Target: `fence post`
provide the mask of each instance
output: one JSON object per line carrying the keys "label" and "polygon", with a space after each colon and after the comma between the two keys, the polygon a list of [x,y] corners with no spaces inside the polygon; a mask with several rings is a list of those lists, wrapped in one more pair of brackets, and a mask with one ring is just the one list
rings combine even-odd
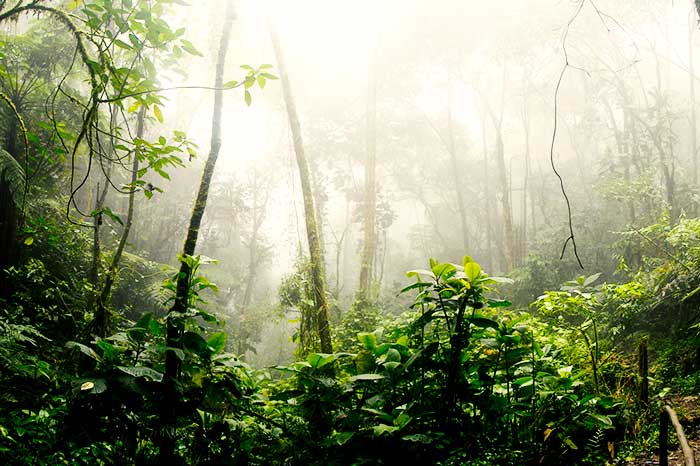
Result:
{"label": "fence post", "polygon": [[668,466],[668,432],[669,416],[666,410],[662,408],[660,416],[659,448],[659,466]]}
{"label": "fence post", "polygon": [[695,466],[695,461],[694,452],[687,440],[682,427],[679,421],[676,413],[670,406],[666,405],[661,412],[659,440],[660,444],[659,451],[659,466],[668,466],[668,436],[669,424],[673,425],[684,457],[686,466]]}

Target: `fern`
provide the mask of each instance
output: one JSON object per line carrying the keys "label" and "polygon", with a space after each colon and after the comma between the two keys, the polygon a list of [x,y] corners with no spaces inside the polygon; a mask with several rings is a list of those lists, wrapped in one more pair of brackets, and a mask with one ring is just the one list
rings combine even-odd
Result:
{"label": "fern", "polygon": [[31,357],[27,354],[26,347],[31,346],[36,347],[38,340],[50,341],[45,336],[34,327],[27,325],[22,325],[7,323],[0,319],[0,372],[7,371],[17,373],[22,373],[26,371],[26,364]]}
{"label": "fern", "polygon": [[17,208],[21,207],[23,200],[26,184],[25,172],[15,158],[6,151],[0,148],[0,185],[4,185],[7,186]]}

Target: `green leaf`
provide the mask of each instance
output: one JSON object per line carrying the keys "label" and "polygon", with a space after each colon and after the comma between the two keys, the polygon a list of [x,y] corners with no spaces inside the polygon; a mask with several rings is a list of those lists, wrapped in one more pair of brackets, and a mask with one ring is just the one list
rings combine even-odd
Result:
{"label": "green leaf", "polygon": [[213,334],[207,339],[207,343],[209,347],[213,350],[213,353],[219,353],[224,351],[226,345],[227,339],[227,334],[224,332],[218,332]]}
{"label": "green leaf", "polygon": [[205,339],[198,333],[190,331],[184,333],[182,339],[183,345],[185,349],[193,352],[203,357],[209,357],[210,353],[209,345]]}
{"label": "green leaf", "polygon": [[585,287],[589,286],[595,282],[600,278],[601,274],[602,273],[596,273],[586,278],[581,286]]}
{"label": "green leaf", "polygon": [[385,424],[379,424],[379,425],[373,427],[373,434],[376,436],[388,435],[398,430],[398,427],[393,426],[389,426]]}
{"label": "green leaf", "polygon": [[318,369],[322,367],[335,361],[336,357],[335,354],[319,353],[312,353],[307,356],[307,360],[312,367]]}
{"label": "green leaf", "polygon": [[266,80],[264,76],[258,75],[257,80],[258,86],[259,84],[260,89],[264,89],[264,88],[266,84]]}
{"label": "green leaf", "polygon": [[77,390],[83,393],[92,394],[97,394],[105,392],[107,389],[107,385],[105,379],[101,378],[96,379],[82,379],[76,382]]}
{"label": "green leaf", "polygon": [[484,328],[489,328],[498,329],[500,324],[494,320],[479,316],[474,317],[469,320],[473,325]]}
{"label": "green leaf", "polygon": [[446,279],[452,276],[456,273],[456,268],[454,264],[448,263],[438,263],[431,266],[432,271],[437,279],[441,278]]}
{"label": "green leaf", "polygon": [[343,445],[349,441],[354,435],[354,432],[338,432],[334,434],[332,438],[334,442],[338,445]]}
{"label": "green leaf", "polygon": [[435,275],[431,271],[424,269],[415,269],[406,272],[406,276],[409,278],[416,277],[421,280],[421,276],[426,276],[434,279]]}
{"label": "green leaf", "polygon": [[431,286],[431,283],[421,282],[417,282],[404,288],[399,293],[403,293],[416,288],[425,288]]}
{"label": "green leaf", "polygon": [[102,363],[102,358],[91,348],[83,344],[72,341],[68,341],[65,346],[67,348],[79,348],[80,352],[97,361]]}
{"label": "green leaf", "polygon": [[187,40],[183,39],[181,41],[181,45],[184,50],[190,54],[196,56],[203,56],[194,46],[192,43]]}
{"label": "green leaf", "polygon": [[612,428],[613,426],[612,420],[611,420],[609,416],[593,413],[588,413],[588,416],[593,419],[595,423],[602,427],[607,428]]}
{"label": "green leaf", "polygon": [[464,272],[468,280],[473,282],[475,280],[480,276],[481,272],[481,267],[475,262],[469,262],[464,265]]}
{"label": "green leaf", "polygon": [[160,123],[163,123],[163,116],[160,107],[156,105],[153,106],[153,111],[154,115],[156,118]]}
{"label": "green leaf", "polygon": [[113,212],[110,208],[106,207],[102,209],[102,213],[103,213],[111,219],[117,223],[118,223],[123,226],[124,224],[120,217]]}
{"label": "green leaf", "polygon": [[225,89],[232,89],[238,86],[238,82],[236,80],[232,80],[225,83],[224,83],[222,87]]}
{"label": "green leaf", "polygon": [[130,45],[122,41],[123,40],[116,39],[114,42],[115,45],[119,47],[127,50],[131,50],[133,48]]}
{"label": "green leaf", "polygon": [[244,98],[247,105],[250,106],[252,102],[252,97],[249,91],[247,90],[245,90]]}
{"label": "green leaf", "polygon": [[137,111],[140,107],[141,106],[141,102],[137,100],[128,107],[127,112],[129,113],[133,113]]}
{"label": "green leaf", "polygon": [[34,237],[32,236],[28,236],[28,237],[24,239],[23,243],[28,246],[32,245],[34,241]]}
{"label": "green leaf", "polygon": [[357,335],[358,339],[366,349],[373,351],[377,344],[377,338],[375,334],[366,332],[362,332]]}
{"label": "green leaf", "polygon": [[151,368],[142,366],[136,367],[116,366],[119,370],[127,374],[137,378],[142,377],[148,380],[153,381],[160,382],[163,378],[163,374]]}
{"label": "green leaf", "polygon": [[497,283],[506,284],[513,284],[514,280],[510,278],[504,277],[499,277],[489,276],[487,282]]}
{"label": "green leaf", "polygon": [[495,308],[502,307],[507,307],[512,305],[512,302],[509,301],[504,299],[488,299],[488,303],[489,307]]}
{"label": "green leaf", "polygon": [[351,381],[359,381],[357,380],[366,381],[373,381],[380,380],[385,378],[385,376],[378,374],[371,373],[367,373],[365,374],[359,374],[350,378]]}

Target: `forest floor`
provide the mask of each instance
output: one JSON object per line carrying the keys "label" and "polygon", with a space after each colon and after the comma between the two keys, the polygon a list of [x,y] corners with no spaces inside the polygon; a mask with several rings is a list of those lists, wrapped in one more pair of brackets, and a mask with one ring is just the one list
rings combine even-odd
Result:
{"label": "forest floor", "polygon": [[[692,449],[694,450],[696,464],[700,464],[700,397],[696,396],[687,396],[685,397],[675,397],[668,400],[666,404],[672,407],[677,413],[679,420],[684,427],[684,432]],[[680,448],[677,444],[677,438],[672,426],[669,426],[669,440],[672,446],[669,447],[668,466],[685,466],[686,464],[684,456]],[[659,459],[658,454],[648,455],[644,455],[639,457],[632,462],[627,463],[626,466],[638,466],[659,465]]]}

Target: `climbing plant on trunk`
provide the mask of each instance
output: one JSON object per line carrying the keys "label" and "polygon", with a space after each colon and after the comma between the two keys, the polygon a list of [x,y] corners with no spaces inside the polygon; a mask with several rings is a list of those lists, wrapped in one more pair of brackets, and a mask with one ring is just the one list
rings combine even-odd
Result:
{"label": "climbing plant on trunk", "polygon": [[[210,152],[203,171],[183,248],[183,259],[194,255],[200,227],[207,201],[211,182],[221,146],[221,121],[223,93],[223,78],[226,55],[234,14],[232,3],[228,1],[218,52],[216,66],[214,100]],[[176,439],[173,431],[177,421],[176,405],[178,398],[177,380],[180,362],[174,350],[168,350],[166,354],[164,381],[164,402],[161,417],[163,432],[159,438],[160,456],[160,464],[169,465],[179,464],[175,453]],[[174,348],[181,346],[180,337],[184,328],[184,316],[188,307],[189,287],[192,272],[189,260],[181,260],[180,270],[177,276],[175,301],[167,317],[167,347]]]}
{"label": "climbing plant on trunk", "polygon": [[304,203],[305,220],[308,244],[311,262],[310,269],[316,313],[314,318],[322,352],[327,353],[332,353],[332,342],[331,344],[328,304],[325,288],[324,265],[322,246],[320,238],[308,160],[305,153],[301,131],[301,127],[284,62],[281,47],[274,27],[270,21],[270,33],[277,61],[289,121],[294,143],[294,148],[299,172]]}

